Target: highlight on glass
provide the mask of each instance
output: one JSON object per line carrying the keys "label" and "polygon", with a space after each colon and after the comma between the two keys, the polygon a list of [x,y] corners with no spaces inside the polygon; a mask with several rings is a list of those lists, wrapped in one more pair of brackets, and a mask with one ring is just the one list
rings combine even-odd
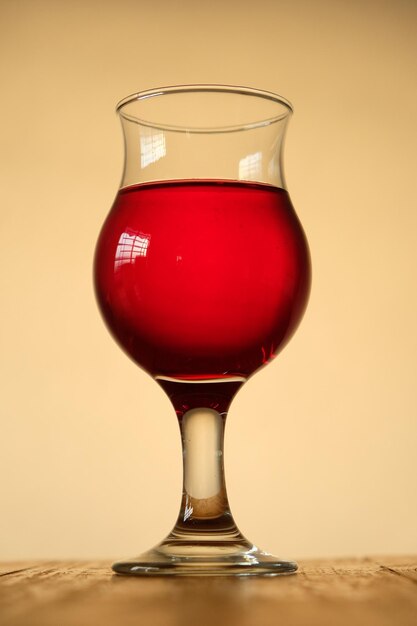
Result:
{"label": "highlight on glass", "polygon": [[183,490],[179,515],[172,532],[158,545],[141,555],[113,565],[116,573],[140,576],[159,575],[273,575],[296,572],[296,563],[278,558],[255,546],[240,533],[229,508],[224,474],[223,445],[225,422],[232,399],[249,377],[273,360],[294,333],[304,313],[310,289],[310,259],[306,238],[286,188],[283,167],[283,142],[292,107],[286,99],[271,93],[249,88],[214,85],[188,85],[151,90],[128,96],[116,107],[121,120],[125,144],[125,160],[121,185],[98,239],[93,270],[98,304],[109,331],[125,352],[157,382],[170,399],[180,427],[183,450]]}

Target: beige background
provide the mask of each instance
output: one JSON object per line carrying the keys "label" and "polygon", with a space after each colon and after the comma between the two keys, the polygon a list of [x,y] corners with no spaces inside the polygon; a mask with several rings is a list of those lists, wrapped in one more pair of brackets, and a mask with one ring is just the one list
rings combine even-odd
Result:
{"label": "beige background", "polygon": [[97,310],[92,290],[91,265],[96,237],[119,184],[122,165],[122,135],[113,107],[121,97],[138,90],[170,84],[198,82],[241,84],[275,91],[289,98],[295,107],[286,142],[287,184],[311,244],[314,278],[311,302],[299,331],[279,359],[248,382],[231,407],[225,456],[230,499],[239,526],[254,542],[284,557],[417,552],[416,253],[416,97],[415,78],[417,2],[411,1],[330,0],[184,1],[4,0],[0,3],[2,80],[1,118],[1,321],[0,558],[133,556],[158,541],[171,527],[178,511],[181,476],[180,443],[173,411],[157,385],[130,362],[109,337]]}

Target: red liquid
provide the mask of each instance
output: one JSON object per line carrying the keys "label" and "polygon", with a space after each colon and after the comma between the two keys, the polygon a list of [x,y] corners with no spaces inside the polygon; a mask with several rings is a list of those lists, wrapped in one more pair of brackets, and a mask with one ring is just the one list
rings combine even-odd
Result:
{"label": "red liquid", "polygon": [[246,377],[271,359],[292,335],[304,312],[310,285],[309,254],[304,234],[286,191],[268,185],[213,181],[180,182],[143,184],[120,191],[99,237],[95,262],[95,279],[97,298],[104,317],[113,335],[132,359],[154,376],[164,376],[186,380],[225,378],[232,376]]}

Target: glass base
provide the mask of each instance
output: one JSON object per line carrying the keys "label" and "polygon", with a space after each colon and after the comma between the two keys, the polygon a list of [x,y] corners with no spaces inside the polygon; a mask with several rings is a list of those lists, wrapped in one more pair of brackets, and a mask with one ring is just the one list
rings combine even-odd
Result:
{"label": "glass base", "polygon": [[166,541],[136,558],[116,563],[112,566],[113,571],[119,574],[134,576],[246,576],[254,575],[259,576],[272,576],[295,573],[298,567],[295,562],[281,560],[274,556],[259,549],[245,540],[244,542],[226,544],[222,541],[215,545],[176,544]]}

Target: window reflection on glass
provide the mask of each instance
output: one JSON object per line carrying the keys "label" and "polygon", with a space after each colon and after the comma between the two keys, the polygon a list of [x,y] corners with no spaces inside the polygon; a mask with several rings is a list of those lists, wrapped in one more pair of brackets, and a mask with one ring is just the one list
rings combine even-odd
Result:
{"label": "window reflection on glass", "polygon": [[142,234],[138,235],[131,235],[127,233],[122,233],[117,246],[115,258],[115,269],[116,269],[127,263],[133,263],[138,256],[146,257],[150,241],[150,235],[146,235]]}
{"label": "window reflection on glass", "polygon": [[153,129],[145,129],[140,138],[140,151],[141,167],[144,168],[160,159],[166,155],[166,147],[165,136],[163,132],[157,132]]}
{"label": "window reflection on glass", "polygon": [[257,180],[261,174],[262,164],[262,152],[257,152],[253,154],[250,154],[243,158],[239,162],[239,180]]}

